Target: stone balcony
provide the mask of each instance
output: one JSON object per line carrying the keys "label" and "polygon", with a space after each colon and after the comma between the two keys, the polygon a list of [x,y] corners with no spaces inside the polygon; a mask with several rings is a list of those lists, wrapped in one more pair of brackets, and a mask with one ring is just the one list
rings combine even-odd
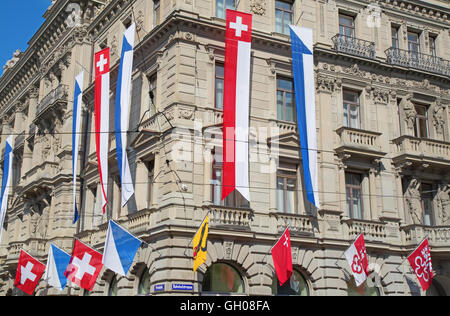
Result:
{"label": "stone balcony", "polygon": [[339,135],[340,139],[339,143],[335,150],[338,154],[344,154],[352,156],[360,156],[367,157],[373,159],[378,159],[383,157],[386,153],[381,150],[380,139],[381,133],[369,131],[346,127],[341,127],[335,131]]}
{"label": "stone balcony", "polygon": [[16,265],[20,255],[22,249],[28,253],[32,256],[39,259],[44,259],[47,255],[46,250],[46,246],[47,240],[34,238],[24,241],[10,242],[7,247],[7,251],[6,264]]}
{"label": "stone balcony", "polygon": [[406,226],[402,226],[401,228],[403,243],[406,246],[417,246],[420,242],[426,238],[428,238],[431,247],[440,248],[450,248],[450,226],[435,226],[413,225],[408,225]]}
{"label": "stone balcony", "polygon": [[387,58],[387,62],[393,65],[420,70],[446,76],[450,76],[450,61],[436,56],[415,52],[411,52],[407,50],[404,50],[396,48],[390,48],[385,51]]}
{"label": "stone balcony", "polygon": [[392,141],[396,148],[396,153],[394,154],[393,161],[395,165],[403,166],[427,168],[432,167],[437,169],[441,169],[448,172],[450,165],[450,143],[437,140],[416,138],[416,137],[404,135],[393,140]]}
{"label": "stone balcony", "polygon": [[387,242],[387,238],[388,234],[386,228],[386,223],[377,221],[364,220],[350,219],[343,220],[344,228],[344,239],[352,240],[362,233],[363,233],[366,241],[375,242]]}
{"label": "stone balcony", "polygon": [[275,212],[268,214],[276,220],[277,233],[281,235],[288,226],[291,235],[306,236],[313,236],[315,231],[314,228],[318,228],[317,219],[309,215],[293,214]]}
{"label": "stone balcony", "polygon": [[64,113],[67,107],[69,91],[68,86],[61,84],[44,97],[38,105],[36,111],[36,116],[33,122],[38,127],[42,130],[47,130],[52,131],[55,124],[54,123],[56,119],[61,120]]}
{"label": "stone balcony", "polygon": [[336,34],[332,39],[334,46],[334,50],[338,52],[360,57],[371,59],[375,59],[376,55],[376,50],[375,43],[368,41],[352,37],[347,36],[340,34]]}
{"label": "stone balcony", "polygon": [[253,212],[251,209],[237,208],[233,208],[221,206],[210,206],[209,209],[210,226],[221,229],[225,229],[242,231],[242,230],[246,231],[250,230],[250,222],[253,217]]}

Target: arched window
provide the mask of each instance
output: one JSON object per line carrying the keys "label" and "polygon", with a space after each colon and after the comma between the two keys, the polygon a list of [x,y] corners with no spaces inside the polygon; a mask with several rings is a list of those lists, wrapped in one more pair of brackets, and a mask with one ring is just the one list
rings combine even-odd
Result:
{"label": "arched window", "polygon": [[288,296],[310,296],[310,291],[308,285],[305,279],[301,273],[296,270],[294,270],[290,280],[281,286],[278,281],[278,279],[276,275],[273,276],[272,293],[273,295]]}
{"label": "arched window", "polygon": [[358,287],[357,288],[354,280],[352,276],[352,279],[346,283],[348,287],[347,290],[348,296],[381,296],[380,290],[375,286],[371,287],[368,286],[366,281],[362,286]]}
{"label": "arched window", "polygon": [[118,288],[118,282],[116,278],[114,276],[111,281],[109,285],[108,292],[108,296],[117,296]]}
{"label": "arched window", "polygon": [[216,263],[211,266],[205,273],[202,285],[202,292],[211,293],[221,293],[226,294],[230,293],[239,294],[244,294],[244,283],[242,278],[239,272],[235,268],[228,264],[222,263]]}
{"label": "arched window", "polygon": [[141,275],[139,282],[138,289],[138,295],[146,295],[150,294],[150,275],[149,270],[150,269],[146,268]]}
{"label": "arched window", "polygon": [[442,285],[435,279],[433,279],[432,283],[428,290],[426,292],[426,296],[447,296],[445,291]]}

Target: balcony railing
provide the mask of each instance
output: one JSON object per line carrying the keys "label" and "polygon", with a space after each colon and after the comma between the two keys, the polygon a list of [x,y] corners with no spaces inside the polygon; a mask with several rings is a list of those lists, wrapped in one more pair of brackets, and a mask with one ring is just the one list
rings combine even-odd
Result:
{"label": "balcony railing", "polygon": [[375,43],[368,41],[352,37],[347,36],[340,34],[336,34],[332,39],[334,44],[334,48],[336,51],[352,55],[371,59],[375,59],[376,54]]}
{"label": "balcony railing", "polygon": [[373,156],[374,158],[381,157],[385,155],[381,150],[380,139],[381,133],[377,132],[369,131],[346,127],[341,127],[335,131],[340,136],[340,142],[336,151],[339,152],[347,152],[351,154],[359,154]]}
{"label": "balcony railing", "polygon": [[281,233],[288,227],[291,234],[298,235],[314,235],[314,226],[315,226],[313,217],[308,215],[292,214],[274,212],[269,215],[275,217],[277,224],[277,232]]}
{"label": "balcony railing", "polygon": [[413,225],[409,225],[401,227],[403,239],[404,244],[409,245],[416,245],[422,241],[423,239],[428,238],[429,242],[431,246],[439,247],[440,246],[449,247],[450,243],[450,226],[435,226]]}
{"label": "balcony railing", "polygon": [[250,221],[253,216],[253,212],[249,209],[231,208],[219,206],[210,206],[210,220],[211,226],[226,228],[233,228],[246,230],[250,229]]}
{"label": "balcony railing", "polygon": [[442,141],[429,139],[423,139],[404,135],[393,140],[393,142],[397,147],[397,152],[400,154],[421,157],[436,158],[434,159],[445,160],[450,161],[450,143]]}
{"label": "balcony railing", "polygon": [[43,98],[37,107],[36,113],[36,117],[39,117],[44,111],[48,109],[58,101],[63,101],[63,102],[67,101],[68,95],[68,86],[64,85],[59,85],[56,89],[52,90],[48,95]]}
{"label": "balcony railing", "polygon": [[441,75],[450,76],[450,61],[442,58],[431,55],[421,53],[417,52],[413,52],[396,48],[390,48],[385,51],[387,58],[388,63],[404,67],[413,68],[425,71],[436,73]]}
{"label": "balcony railing", "polygon": [[386,224],[382,222],[371,221],[363,220],[349,219],[344,221],[346,225],[347,229],[346,236],[349,240],[356,238],[359,234],[363,233],[364,237],[367,241],[378,242],[385,242],[387,237]]}

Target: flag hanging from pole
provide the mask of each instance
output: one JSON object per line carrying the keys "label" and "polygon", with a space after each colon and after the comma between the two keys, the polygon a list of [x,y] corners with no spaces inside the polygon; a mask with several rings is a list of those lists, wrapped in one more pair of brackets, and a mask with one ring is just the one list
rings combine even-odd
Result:
{"label": "flag hanging from pole", "polygon": [[117,157],[121,182],[122,201],[121,206],[125,206],[128,201],[134,193],[134,190],[127,153],[127,136],[129,113],[131,98],[131,82],[133,63],[135,28],[135,24],[132,24],[124,33],[122,50],[120,62],[116,93],[115,108],[115,124],[116,146]]}
{"label": "flag hanging from pole", "polygon": [[419,281],[424,292],[431,286],[433,278],[433,271],[432,267],[430,250],[429,246],[428,237],[408,256],[408,260],[411,266]]}
{"label": "flag hanging from pole", "polygon": [[307,199],[318,208],[320,207],[318,192],[318,173],[317,150],[316,121],[315,96],[314,64],[313,51],[313,35],[311,29],[294,26],[290,25],[292,51],[293,69],[297,114],[298,126],[303,165],[305,186]]}
{"label": "flag hanging from pole", "polygon": [[239,191],[246,200],[250,201],[249,178],[249,152],[248,148],[249,136],[249,104],[250,82],[250,71],[252,28],[252,15],[232,10],[227,10],[226,27],[226,38],[225,61],[223,123],[223,174],[222,201],[235,190]]}
{"label": "flag hanging from pole", "polygon": [[12,152],[13,146],[12,144],[13,140],[13,136],[9,136],[6,141],[5,145],[4,160],[3,172],[1,192],[0,199],[0,207],[1,205],[0,212],[0,242],[1,242],[3,227],[8,205],[8,201],[9,193],[11,183],[12,165],[13,156]]}
{"label": "flag hanging from pole", "polygon": [[109,96],[110,88],[110,49],[107,48],[95,54],[95,138],[99,173],[102,192],[101,193],[101,197],[103,214],[105,213],[107,204],[108,168],[109,138],[109,116],[110,100]]}
{"label": "flag hanging from pole", "polygon": [[293,273],[292,253],[291,248],[291,242],[290,237],[289,228],[286,229],[278,241],[271,250],[272,257],[276,274],[280,285],[281,286],[287,282],[291,277]]}
{"label": "flag hanging from pole", "polygon": [[73,222],[74,224],[78,221],[79,217],[76,200],[77,196],[77,192],[76,188],[77,182],[78,156],[81,125],[81,114],[82,102],[83,90],[84,72],[81,72],[75,79],[74,99],[73,106],[73,116],[72,139],[72,159],[73,181],[73,196],[74,218]]}
{"label": "flag hanging from pole", "polygon": [[356,239],[352,245],[345,251],[345,256],[349,265],[350,265],[355,281],[356,286],[358,287],[365,282],[369,274],[368,265],[367,255],[364,238],[362,232]]}
{"label": "flag hanging from pole", "polygon": [[114,222],[115,221],[110,220],[106,238],[102,260],[103,265],[113,271],[123,276],[126,276],[132,264],[138,250],[142,243],[142,241],[134,236]]}
{"label": "flag hanging from pole", "polygon": [[49,250],[46,269],[43,279],[51,286],[59,290],[63,291],[65,288],[67,283],[67,279],[64,274],[70,262],[71,256],[56,246],[51,243]]}
{"label": "flag hanging from pole", "polygon": [[209,216],[207,216],[194,236],[193,241],[193,248],[194,268],[193,266],[194,273],[198,268],[198,267],[206,261],[207,257],[207,240],[209,229]]}
{"label": "flag hanging from pole", "polygon": [[18,264],[15,281],[15,286],[26,293],[32,295],[36,288],[45,270],[46,266],[34,258],[22,249],[19,258]]}

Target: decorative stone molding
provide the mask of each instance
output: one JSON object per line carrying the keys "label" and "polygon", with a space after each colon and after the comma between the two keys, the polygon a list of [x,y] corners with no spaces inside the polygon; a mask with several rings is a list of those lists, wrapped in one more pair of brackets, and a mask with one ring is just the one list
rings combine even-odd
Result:
{"label": "decorative stone molding", "polygon": [[445,115],[446,115],[445,111],[446,107],[440,100],[436,100],[432,108],[433,110],[432,114],[433,120],[433,124],[435,128],[437,134],[442,134],[444,133],[445,123]]}
{"label": "decorative stone molding", "polygon": [[411,101],[412,97],[412,94],[407,94],[402,100],[400,103],[400,108],[403,110],[404,114],[404,119],[406,122],[408,129],[413,129],[414,127],[415,122],[417,114],[414,105]]}
{"label": "decorative stone molding", "polygon": [[266,1],[264,0],[251,0],[250,4],[250,8],[251,12],[257,15],[263,16],[266,12]]}

